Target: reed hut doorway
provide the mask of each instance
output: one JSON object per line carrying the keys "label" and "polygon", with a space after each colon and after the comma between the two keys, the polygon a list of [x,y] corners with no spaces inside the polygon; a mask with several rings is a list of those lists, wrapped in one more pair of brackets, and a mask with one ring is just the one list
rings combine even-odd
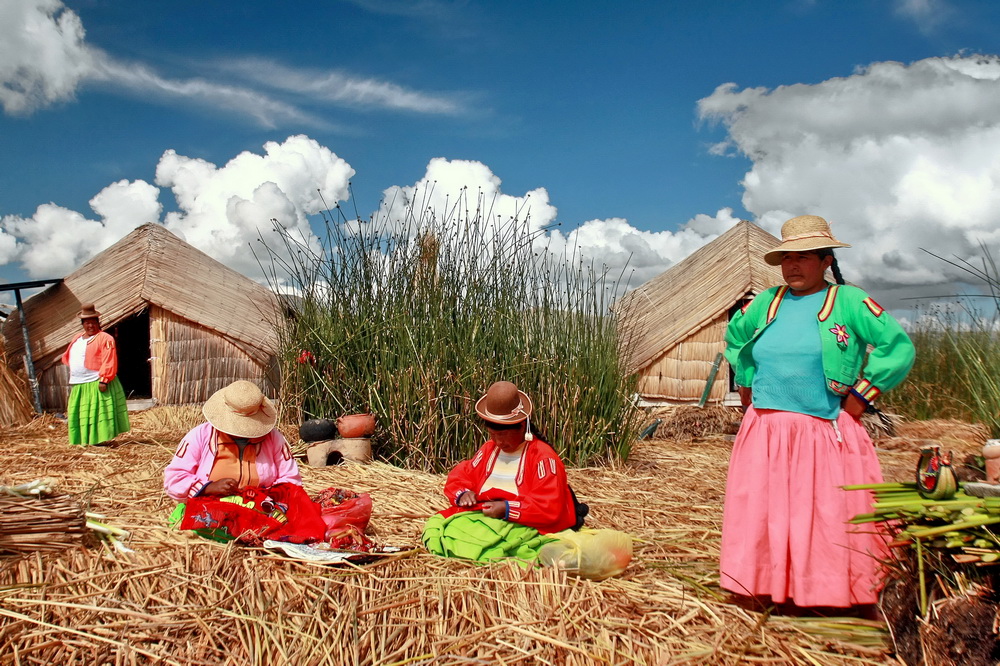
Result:
{"label": "reed hut doorway", "polygon": [[128,399],[152,399],[152,385],[150,359],[150,324],[149,309],[144,309],[113,326],[108,332],[115,337],[118,356],[118,376]]}

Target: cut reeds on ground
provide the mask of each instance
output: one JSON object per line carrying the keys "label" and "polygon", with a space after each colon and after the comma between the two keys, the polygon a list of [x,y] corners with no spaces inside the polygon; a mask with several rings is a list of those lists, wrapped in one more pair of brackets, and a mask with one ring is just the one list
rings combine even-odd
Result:
{"label": "cut reeds on ground", "polygon": [[[131,534],[128,554],[105,545],[0,558],[0,664],[160,663],[165,664],[588,664],[894,664],[882,625],[855,618],[787,618],[736,606],[718,586],[718,543],[729,442],[718,436],[691,442],[641,441],[628,461],[607,466],[569,469],[570,482],[591,509],[588,526],[626,531],[636,537],[634,560],[621,576],[599,582],[576,579],[553,569],[524,569],[508,562],[484,566],[439,558],[417,549],[364,566],[327,567],[292,561],[265,550],[215,544],[166,528],[166,518],[174,504],[162,492],[162,473],[189,421],[154,410],[133,421],[138,427],[108,447],[76,448],[65,444],[65,426],[55,419],[40,419],[26,427],[1,431],[0,483],[14,485],[45,476],[56,478],[59,488]],[[416,546],[425,517],[444,507],[443,476],[376,463],[301,469],[310,494],[331,486],[371,493],[375,507],[368,535],[386,545]],[[910,453],[885,452],[887,469],[910,469]]]}

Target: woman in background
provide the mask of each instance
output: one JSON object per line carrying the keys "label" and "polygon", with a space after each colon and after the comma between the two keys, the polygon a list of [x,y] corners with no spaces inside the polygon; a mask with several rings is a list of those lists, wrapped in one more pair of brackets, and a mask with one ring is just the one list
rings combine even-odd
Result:
{"label": "woman in background", "polygon": [[[861,289],[844,285],[832,249],[850,246],[834,238],[825,219],[809,215],[789,219],[782,227],[783,242],[763,256],[768,264],[780,266],[786,284],[763,292],[731,320],[727,333],[726,357],[733,368],[746,413],[734,445],[729,467],[724,510],[720,565],[722,586],[736,594],[799,607],[835,607],[866,606],[876,603],[880,585],[878,558],[886,553],[885,540],[869,528],[857,529],[846,523],[856,515],[872,510],[870,492],[842,490],[843,485],[881,482],[882,476],[874,447],[859,419],[868,404],[903,380],[914,362],[914,347],[900,325]],[[829,268],[839,284],[829,284],[824,277]]]}
{"label": "woman in background", "polygon": [[93,304],[85,304],[78,314],[83,330],[72,340],[62,357],[62,361],[70,370],[69,383],[71,387],[67,408],[67,421],[70,444],[81,445],[98,444],[112,439],[118,435],[129,431],[130,427],[125,393],[117,376],[117,355],[114,337],[101,330],[100,315]]}

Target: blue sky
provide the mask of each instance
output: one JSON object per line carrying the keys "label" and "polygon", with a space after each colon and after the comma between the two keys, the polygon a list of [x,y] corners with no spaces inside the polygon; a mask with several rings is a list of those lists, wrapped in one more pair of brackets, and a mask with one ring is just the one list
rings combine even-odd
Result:
{"label": "blue sky", "polygon": [[413,191],[425,180],[438,180],[440,189],[485,186],[513,206],[527,196],[539,224],[559,223],[557,237],[612,266],[630,262],[636,283],[654,276],[741,219],[752,219],[776,234],[787,217],[810,212],[829,218],[836,234],[857,247],[841,254],[849,279],[895,296],[952,291],[950,267],[931,263],[921,248],[930,246],[950,256],[973,257],[979,242],[999,242],[1000,120],[1000,2],[947,0],[619,2],[391,0],[214,3],[93,0],[0,0],[0,135],[6,158],[0,162],[0,281],[62,276],[139,224],[156,220],[233,267],[253,275],[257,265],[244,249],[261,222],[276,216],[308,233],[317,220],[314,192],[344,200],[349,178],[362,217],[374,211],[385,190]]}

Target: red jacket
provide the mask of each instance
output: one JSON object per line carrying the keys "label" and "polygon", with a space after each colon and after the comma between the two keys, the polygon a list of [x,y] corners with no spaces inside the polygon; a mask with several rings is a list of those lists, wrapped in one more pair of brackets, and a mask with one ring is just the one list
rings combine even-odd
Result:
{"label": "red jacket", "polygon": [[[109,383],[117,374],[117,356],[114,338],[104,331],[100,331],[87,342],[84,364],[87,369],[99,372],[99,382]],[[69,365],[69,357],[71,346],[85,334],[81,332],[72,339],[62,357],[62,364]]]}
{"label": "red jacket", "polygon": [[449,473],[444,490],[452,505],[456,506],[457,499],[463,492],[470,490],[476,493],[479,501],[507,500],[509,508],[507,520],[537,529],[541,533],[557,532],[573,527],[576,521],[575,509],[563,463],[553,449],[546,443],[537,439],[526,443],[515,480],[518,490],[516,495],[497,489],[491,489],[483,494],[479,494],[483,484],[491,474],[499,449],[492,440],[487,441],[471,459],[461,462]]}

